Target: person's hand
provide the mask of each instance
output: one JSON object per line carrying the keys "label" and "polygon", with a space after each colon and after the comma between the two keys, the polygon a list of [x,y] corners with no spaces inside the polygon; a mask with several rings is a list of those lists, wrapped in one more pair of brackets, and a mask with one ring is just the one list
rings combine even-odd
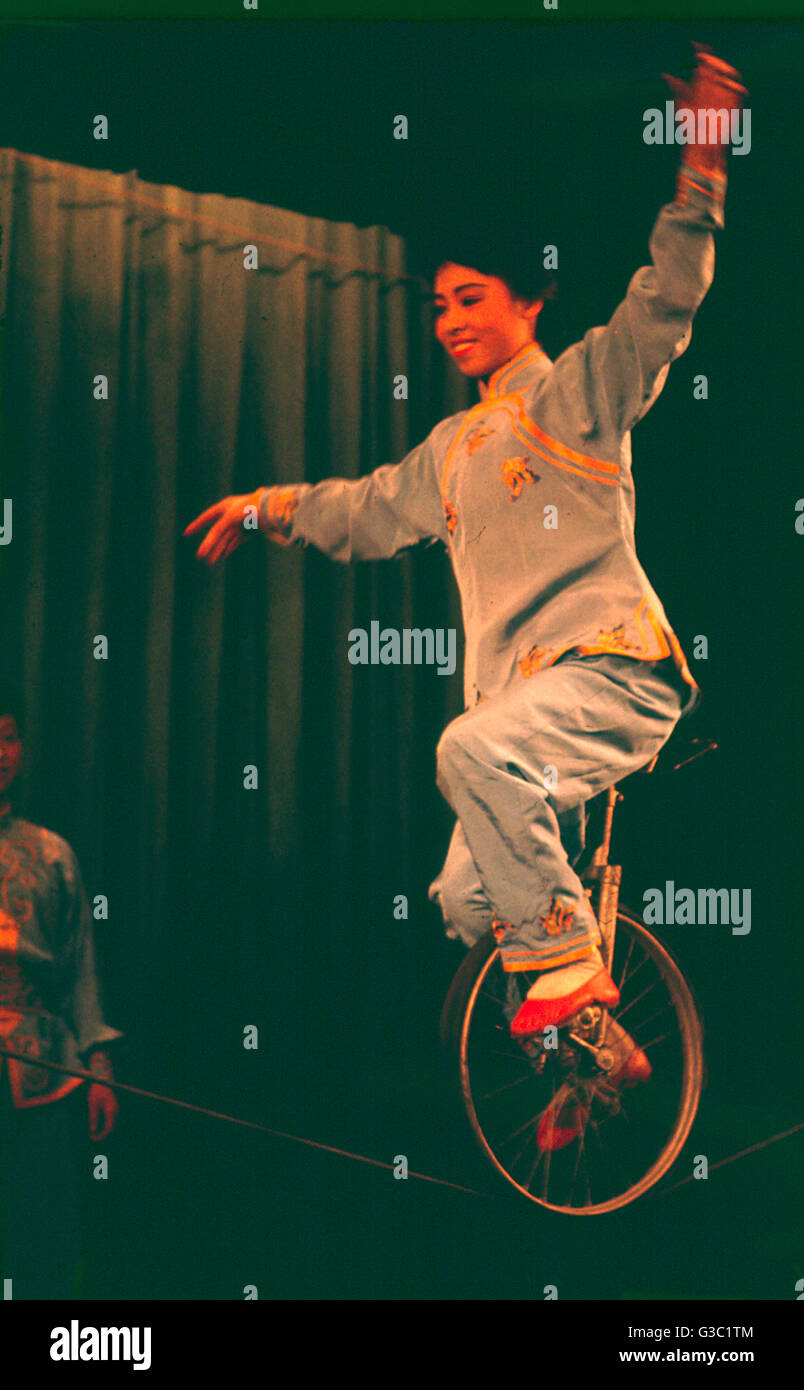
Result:
{"label": "person's hand", "polygon": [[113,1130],[118,1109],[118,1102],[114,1091],[107,1085],[98,1082],[94,1082],[89,1085],[88,1099],[90,1136],[95,1142],[104,1139]]}
{"label": "person's hand", "polygon": [[196,533],[207,525],[211,527],[197,550],[197,557],[211,565],[226,557],[247,539],[244,523],[247,507],[257,507],[262,489],[258,489],[253,493],[226,497],[203,512],[185,528],[184,535],[188,536]]}
{"label": "person's hand", "polygon": [[689,84],[668,74],[661,74],[673,93],[677,111],[687,109],[695,113],[696,124],[694,150],[694,162],[707,169],[725,168],[725,146],[718,141],[698,143],[698,110],[741,110],[747,93],[738,71],[714,55],[708,46],[693,42],[698,62]]}
{"label": "person's hand", "polygon": [[709,47],[694,42],[698,63],[689,84],[663,72],[663,77],[672,90],[678,109],[688,108],[693,110],[713,108],[741,109],[747,90],[742,84],[741,75],[737,70],[715,56]]}
{"label": "person's hand", "polygon": [[699,111],[740,111],[747,92],[736,69],[715,56],[708,46],[694,42],[698,63],[689,84],[667,74],[661,74],[673,93],[676,111],[690,110],[694,118],[694,140],[683,147],[682,162],[708,175],[716,174],[725,175],[727,164],[726,153],[727,145],[719,140],[719,122],[709,141],[708,121],[704,124],[703,139],[699,139],[700,129]]}

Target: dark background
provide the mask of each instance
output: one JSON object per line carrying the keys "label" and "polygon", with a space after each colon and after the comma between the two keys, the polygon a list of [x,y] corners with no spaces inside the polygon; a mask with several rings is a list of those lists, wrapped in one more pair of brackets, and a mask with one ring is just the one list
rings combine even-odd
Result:
{"label": "dark background", "polygon": [[[717,238],[715,282],[697,317],[691,345],[633,439],[639,554],[705,691],[698,729],[718,739],[719,752],[667,781],[636,780],[619,815],[613,856],[625,865],[624,899],[638,908],[649,885],[751,888],[753,929],[745,938],[715,926],[668,928],[662,933],[693,983],[705,1021],[709,1080],[693,1135],[669,1180],[688,1176],[695,1153],[714,1163],[800,1120],[800,881],[797,877],[799,615],[794,503],[802,491],[796,437],[800,359],[799,29],[771,24],[338,24],[239,26],[129,22],[7,28],[0,53],[0,143],[27,152],[202,192],[218,192],[418,238],[434,209],[468,219],[492,205],[521,236],[558,244],[562,318],[551,351],[609,317],[646,252],[655,213],[671,197],[678,150],[644,146],[642,111],[667,99],[660,72],[682,73],[694,37],[740,69],[751,92],[752,152],[732,159],[725,231]],[[89,887],[127,905],[98,935],[109,1020],[128,1034],[117,1064],[122,1079],[390,1162],[404,1152],[412,1168],[474,1187],[489,1184],[446,1107],[437,1046],[438,1010],[463,948],[448,942],[425,892],[445,853],[452,817],[434,787],[434,745],[445,720],[462,709],[459,672],[447,683],[425,669],[414,677],[416,749],[407,769],[404,818],[384,772],[399,733],[392,719],[394,670],[359,671],[358,717],[345,729],[319,678],[299,769],[309,815],[291,856],[281,864],[243,862],[242,845],[263,809],[221,796],[213,844],[192,843],[179,790],[171,809],[172,878],[168,903],[126,900],[125,858],[89,841],[71,813],[70,707],[64,708],[62,749],[25,811],[75,844]],[[158,1105],[126,1099],[110,1151],[115,1180],[92,1186],[84,1294],[95,1297],[236,1298],[249,1282],[265,1297],[538,1298],[554,1282],[561,1298],[790,1298],[801,1272],[796,1227],[800,1134],[711,1172],[711,1177],[589,1223],[553,1216],[512,1198],[480,1199]],[[350,739],[354,814],[346,835],[333,816],[333,745]],[[126,790],[141,772],[121,736],[108,818],[124,838]],[[417,554],[417,593],[442,592],[449,581],[443,553]],[[87,138],[86,96],[114,119],[114,142]],[[329,561],[306,554],[314,593],[326,587]],[[244,1054],[238,1040],[246,1022],[260,1025],[260,1051]],[[410,118],[409,142],[388,141],[390,121],[400,110]],[[709,637],[709,660],[691,661],[695,635]],[[709,401],[692,400],[695,374],[708,375]],[[396,893],[409,895],[409,921],[393,920]],[[379,616],[365,587],[356,623]],[[115,729],[104,730],[102,757],[115,745]],[[82,468],[65,448],[64,469]],[[316,651],[311,621],[304,653]]]}

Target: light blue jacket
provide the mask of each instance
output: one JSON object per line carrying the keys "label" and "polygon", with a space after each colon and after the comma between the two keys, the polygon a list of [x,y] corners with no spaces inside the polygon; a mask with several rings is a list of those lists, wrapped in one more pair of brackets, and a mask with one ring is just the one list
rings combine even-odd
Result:
{"label": "light blue jacket", "polygon": [[482,384],[478,405],[444,419],[399,464],[385,464],[357,480],[337,478],[263,490],[259,498],[260,524],[267,529],[269,493],[278,493],[284,512],[283,534],[291,544],[313,544],[336,561],[388,558],[409,546],[439,540],[447,547],[460,591],[466,639],[464,695],[467,708],[556,661],[564,652],[615,653],[645,661],[671,657],[688,688],[687,713],[701,696],[663,607],[635,555],[631,431],[661,393],[670,365],[689,345],[693,317],[714,276],[714,230],[722,228],[726,177],[703,175],[681,162],[674,201],[661,209],[650,239],[651,264],[637,271],[608,325],[594,328],[552,362],[537,343],[528,344]]}
{"label": "light blue jacket", "polygon": [[70,1068],[85,1068],[87,1052],[123,1035],[104,1022],[96,972],[91,913],[74,853],[65,840],[50,831],[8,814],[0,818],[0,1045],[31,1058],[30,1064],[0,1057],[0,1071],[7,1066],[14,1106],[24,1108],[57,1100],[82,1084],[81,1080],[34,1065],[37,1057]]}

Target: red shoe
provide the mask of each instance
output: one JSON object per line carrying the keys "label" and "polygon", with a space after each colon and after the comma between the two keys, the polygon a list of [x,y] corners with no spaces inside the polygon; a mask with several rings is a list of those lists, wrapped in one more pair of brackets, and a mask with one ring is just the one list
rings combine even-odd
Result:
{"label": "red shoe", "polygon": [[586,982],[567,995],[554,998],[525,1000],[511,1023],[510,1032],[512,1037],[541,1033],[547,1026],[558,1026],[588,1004],[595,1003],[611,1006],[618,1004],[620,999],[619,991],[604,966]]}
{"label": "red shoe", "polygon": [[[569,1145],[579,1136],[589,1116],[589,1106],[579,1101],[575,1088],[569,1083],[565,1083],[541,1115],[537,1130],[537,1143],[543,1151],[553,1152]],[[598,1080],[605,1088],[632,1087],[647,1081],[651,1074],[651,1066],[645,1053],[639,1049],[625,1029],[610,1017],[607,1021],[604,1047],[614,1055],[614,1062],[609,1071],[599,1075]]]}
{"label": "red shoe", "polygon": [[580,1133],[588,1117],[589,1110],[579,1102],[575,1093],[570,1087],[562,1097],[562,1088],[542,1113],[537,1130],[537,1142],[540,1149],[551,1152],[564,1148],[573,1142]]}
{"label": "red shoe", "polygon": [[608,1085],[629,1087],[646,1082],[650,1077],[652,1068],[646,1054],[636,1045],[631,1037],[614,1018],[608,1018],[603,1046],[614,1054],[614,1066],[603,1078]]}

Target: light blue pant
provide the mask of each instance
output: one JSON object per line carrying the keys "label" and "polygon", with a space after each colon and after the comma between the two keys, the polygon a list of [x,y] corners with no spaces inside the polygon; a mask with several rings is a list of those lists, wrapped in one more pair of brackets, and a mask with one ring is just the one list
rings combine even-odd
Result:
{"label": "light blue pant", "polygon": [[650,761],[667,740],[681,716],[687,693],[672,661],[644,662],[614,655],[572,656],[514,683],[495,698],[484,701],[448,724],[437,747],[437,785],[458,817],[442,872],[429,888],[429,898],[440,905],[448,935],[472,945],[493,926],[505,971],[557,968],[584,956],[601,936],[582,883],[572,867],[584,846],[585,802]]}

